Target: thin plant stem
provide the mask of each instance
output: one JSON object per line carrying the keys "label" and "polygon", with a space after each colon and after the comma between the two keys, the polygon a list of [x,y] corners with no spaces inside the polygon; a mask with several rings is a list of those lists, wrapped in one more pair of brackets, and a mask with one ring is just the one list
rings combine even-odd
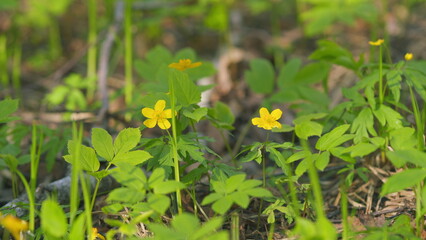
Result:
{"label": "thin plant stem", "polygon": [[344,182],[340,188],[341,200],[341,209],[342,221],[343,229],[342,236],[342,240],[348,240],[349,238],[349,232],[348,213],[348,202],[346,190],[347,190],[346,186],[344,186]]}
{"label": "thin plant stem", "polygon": [[[128,107],[132,101],[133,83],[132,68],[133,63],[132,58],[133,58],[132,43],[132,4],[133,0],[125,0],[125,14],[124,23],[125,45],[125,102]],[[126,118],[130,119],[131,117],[130,113],[126,115]]]}
{"label": "thin plant stem", "polygon": [[233,212],[232,214],[231,212],[231,240],[238,240],[240,239],[239,234],[239,214],[237,212]]}
{"label": "thin plant stem", "polygon": [[[196,199],[195,194],[195,190],[191,192],[187,189],[186,190],[187,192],[192,199],[194,203],[194,207],[195,205],[197,210],[198,208],[205,219],[207,221],[209,221],[209,217],[208,216],[203,209]],[[196,212],[193,214],[196,215]],[[195,207],[194,208],[195,210]]]}
{"label": "thin plant stem", "polygon": [[420,110],[414,93],[411,86],[409,86],[410,96],[412,104],[413,111],[415,119],[416,125],[417,130],[418,150],[423,151],[425,146],[424,145],[424,136],[423,138],[424,130],[424,126],[425,124],[423,120],[422,122],[422,118]]}
{"label": "thin plant stem", "polygon": [[416,216],[415,220],[416,228],[416,235],[420,237],[423,227],[424,217],[422,213],[421,202],[422,191],[422,187],[421,183],[417,183],[416,186],[415,190],[416,196]]}
{"label": "thin plant stem", "polygon": [[29,206],[29,229],[32,233],[34,231],[35,227],[35,205],[34,194],[31,190],[31,188],[28,182],[25,178],[23,174],[19,171],[17,169],[16,174],[18,175],[22,182],[24,186],[28,196]]}
{"label": "thin plant stem", "polygon": [[[93,209],[96,198],[100,183],[102,179],[98,179],[97,177],[96,181],[97,180],[93,193],[92,200],[91,199],[90,209]],[[107,167],[106,166],[105,171],[109,171],[107,170],[111,167],[112,163],[109,163]]]}
{"label": "thin plant stem", "polygon": [[30,173],[30,184],[31,190],[34,194],[35,193],[37,182],[37,175],[39,164],[41,151],[42,141],[43,137],[41,133],[40,134],[39,138],[37,138],[37,127],[34,123],[33,125],[32,132],[32,143],[30,153],[30,166],[31,164]]}
{"label": "thin plant stem", "polygon": [[82,188],[83,197],[85,210],[84,212],[86,219],[86,228],[88,239],[93,239],[92,236],[92,230],[91,232],[92,226],[92,216],[91,205],[89,188],[87,184],[89,182],[90,184],[90,181],[88,177],[81,171],[80,172],[80,184]]}
{"label": "thin plant stem", "polygon": [[51,60],[53,60],[60,56],[62,52],[61,41],[60,36],[58,23],[55,21],[50,21],[49,24],[49,44],[50,54]]}
{"label": "thin plant stem", "polygon": [[[323,200],[321,188],[319,180],[318,174],[313,163],[313,158],[309,159],[308,158],[309,162],[308,173],[309,175],[311,186],[312,187],[315,200],[314,204],[317,216],[317,219],[325,218],[325,214],[323,208]],[[309,146],[307,140],[303,139],[301,139],[301,144],[305,151],[311,151]]]}
{"label": "thin plant stem", "polygon": [[69,211],[70,218],[69,222],[71,226],[72,225],[76,216],[77,211],[78,209],[79,201],[78,186],[78,182],[79,174],[81,170],[80,167],[81,167],[78,161],[79,159],[81,149],[80,144],[82,140],[82,133],[83,127],[82,129],[81,123],[78,127],[76,122],[73,122],[72,128],[73,132],[73,143],[71,144],[75,144],[75,156],[73,153],[72,158],[73,163],[72,166],[71,176],[70,199],[70,213]]}
{"label": "thin plant stem", "polygon": [[270,227],[268,234],[268,238],[266,239],[270,240],[273,240],[273,237],[275,228],[275,224],[273,222],[272,224],[271,222]]}
{"label": "thin plant stem", "polygon": [[[173,162],[175,177],[175,181],[180,182],[179,158],[178,154],[177,143],[177,138],[176,117],[176,109],[174,83],[174,78],[177,77],[175,71],[176,70],[171,70],[172,75],[169,79],[169,87],[170,97],[172,116],[172,148]],[[176,198],[178,209],[178,213],[181,214],[182,212],[182,205],[181,194],[180,189],[176,190]]]}
{"label": "thin plant stem", "polygon": [[9,79],[7,71],[7,37],[4,35],[0,35],[0,84],[5,88],[7,88],[9,85]]}
{"label": "thin plant stem", "polygon": [[382,54],[382,45],[380,45],[379,48],[379,101],[380,105],[383,104],[384,97],[383,80],[383,76],[382,70],[383,72]]}
{"label": "thin plant stem", "polygon": [[17,41],[14,46],[13,51],[13,61],[12,76],[12,80],[13,86],[15,93],[15,97],[22,98],[21,89],[21,65],[22,49],[22,45],[19,39]]}
{"label": "thin plant stem", "polygon": [[97,50],[96,42],[97,40],[97,5],[96,0],[87,0],[88,23],[89,30],[88,37],[88,43],[89,47],[87,55],[87,76],[89,84],[88,85],[87,97],[90,102],[94,97],[96,86],[96,72]]}

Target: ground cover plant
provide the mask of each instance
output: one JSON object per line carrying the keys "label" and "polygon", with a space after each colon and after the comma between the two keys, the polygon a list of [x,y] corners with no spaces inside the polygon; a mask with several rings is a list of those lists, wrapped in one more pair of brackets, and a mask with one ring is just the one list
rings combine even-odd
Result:
{"label": "ground cover plant", "polygon": [[408,42],[420,42],[417,35],[406,38],[413,23],[425,23],[423,1],[398,2],[359,0],[338,2],[304,0],[284,1],[204,1],[72,0],[51,1],[29,0],[3,0],[0,4],[0,148],[0,234],[2,239],[372,239],[426,239],[424,219],[426,211],[426,154],[425,149],[426,103],[426,64],[420,51],[411,51]]}

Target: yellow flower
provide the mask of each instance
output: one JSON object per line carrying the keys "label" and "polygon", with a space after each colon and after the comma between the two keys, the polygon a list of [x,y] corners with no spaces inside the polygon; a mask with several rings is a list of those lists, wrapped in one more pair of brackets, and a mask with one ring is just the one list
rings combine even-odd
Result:
{"label": "yellow flower", "polygon": [[98,233],[98,229],[96,228],[92,228],[92,235],[91,240],[96,240],[98,238],[102,240],[106,240],[104,236]]}
{"label": "yellow flower", "polygon": [[384,40],[383,39],[379,39],[376,41],[369,41],[369,44],[373,46],[380,46],[383,42],[384,44]]}
{"label": "yellow flower", "polygon": [[167,66],[170,68],[174,68],[178,70],[183,71],[190,68],[194,68],[199,66],[203,63],[199,62],[197,62],[191,63],[193,62],[189,59],[182,59],[177,63],[172,63]]}
{"label": "yellow flower", "polygon": [[155,105],[154,109],[146,107],[142,109],[142,113],[145,117],[150,118],[143,122],[144,125],[149,128],[154,128],[158,123],[158,126],[162,129],[167,129],[171,127],[170,121],[166,120],[172,118],[172,113],[171,109],[166,109],[165,111],[165,107],[166,103],[165,100],[158,100]]}
{"label": "yellow flower", "polygon": [[413,56],[413,54],[411,53],[406,53],[404,57],[406,61],[408,61],[412,60]]}
{"label": "yellow flower", "polygon": [[29,227],[27,222],[16,217],[11,215],[7,215],[3,216],[0,212],[0,225],[1,225],[11,233],[15,239],[16,240],[23,240],[24,238],[22,232],[27,231]]}
{"label": "yellow flower", "polygon": [[282,115],[282,110],[278,109],[273,110],[271,113],[264,107],[260,109],[260,118],[257,117],[252,119],[252,124],[260,128],[263,128],[267,130],[271,130],[273,128],[281,128],[281,124],[276,120],[280,119]]}

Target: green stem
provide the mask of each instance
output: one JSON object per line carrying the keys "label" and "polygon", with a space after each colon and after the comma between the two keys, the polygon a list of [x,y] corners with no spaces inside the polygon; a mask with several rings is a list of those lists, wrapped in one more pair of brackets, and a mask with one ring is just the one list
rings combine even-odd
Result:
{"label": "green stem", "polygon": [[15,97],[22,98],[21,89],[21,64],[22,50],[22,46],[20,40],[17,40],[17,41],[14,46],[13,51],[13,60],[12,77],[13,87],[15,91]]}
{"label": "green stem", "polygon": [[89,47],[87,57],[87,76],[89,84],[88,85],[87,97],[90,102],[94,97],[96,86],[96,70],[97,48],[96,42],[97,40],[97,7],[96,0],[88,0],[87,4],[88,12],[88,26],[89,24],[88,43]]}
{"label": "green stem", "polygon": [[78,161],[79,160],[78,156],[80,156],[81,147],[80,147],[82,139],[82,132],[83,128],[80,124],[77,128],[77,123],[73,122],[73,142],[70,144],[74,144],[75,152],[76,153],[72,155],[72,167],[71,176],[70,199],[70,210],[69,214],[70,216],[70,220],[69,222],[72,227],[77,212],[79,203],[78,184],[79,175],[81,170],[80,165]]}
{"label": "green stem", "polygon": [[4,87],[2,88],[7,88],[9,85],[9,78],[7,72],[7,39],[6,35],[0,35],[0,84]]}
{"label": "green stem", "polygon": [[421,202],[421,195],[422,197],[421,190],[422,190],[421,183],[420,183],[416,184],[415,192],[416,194],[416,216],[415,220],[416,224],[416,235],[420,237],[423,229],[422,224],[423,226],[424,217],[422,213]]}
{"label": "green stem", "polygon": [[35,193],[37,181],[37,175],[39,164],[42,144],[41,143],[43,138],[41,133],[38,139],[37,136],[37,127],[34,123],[33,125],[32,132],[32,143],[30,153],[30,160],[31,158],[30,165],[31,165],[30,172],[30,184],[31,190],[34,194]]}
{"label": "green stem", "polygon": [[383,81],[382,72],[383,68],[382,57],[382,45],[380,45],[379,48],[379,102],[381,106],[383,103],[384,96]]}
{"label": "green stem", "polygon": [[422,117],[416,98],[411,86],[409,85],[410,96],[412,104],[413,110],[414,115],[416,124],[417,131],[418,149],[423,152],[425,145],[423,136],[424,132],[424,126],[425,124],[423,120],[422,122]]}
{"label": "green stem", "polygon": [[92,216],[91,205],[89,188],[87,184],[88,182],[90,183],[89,177],[86,177],[84,173],[82,172],[80,172],[80,182],[82,189],[83,197],[84,201],[84,205],[85,209],[86,209],[84,213],[86,218],[86,228],[88,239],[93,239],[92,236]]}
{"label": "green stem", "polygon": [[34,231],[35,227],[35,207],[34,192],[31,191],[31,188],[28,182],[20,171],[16,171],[16,173],[20,178],[24,186],[28,196],[29,206],[29,229],[32,233]]}
{"label": "green stem", "polygon": [[[311,186],[312,187],[315,200],[314,204],[317,215],[317,219],[325,218],[325,214],[323,208],[323,200],[321,188],[319,179],[318,174],[315,167],[313,163],[313,160],[310,156],[309,163],[308,172],[310,180]],[[307,140],[301,139],[301,144],[305,151],[311,151],[308,143]]]}
{"label": "green stem", "polygon": [[[176,118],[176,108],[174,86],[174,82],[176,75],[175,70],[172,70],[172,77],[169,77],[169,87],[170,97],[172,116],[172,148],[173,160],[175,177],[175,181],[180,182],[179,160],[177,145],[177,139]],[[182,212],[182,205],[181,194],[180,190],[176,190],[176,198],[178,209],[178,213],[181,214]]]}
{"label": "green stem", "polygon": [[[93,192],[92,201],[91,199],[90,209],[93,209],[97,194],[101,180],[101,179],[96,178],[98,179],[96,179],[97,181]],[[106,167],[104,171],[108,171],[108,170],[112,164],[113,163],[109,163],[107,167]]]}
{"label": "green stem", "polygon": [[348,240],[349,238],[349,233],[348,214],[348,201],[346,192],[346,188],[343,183],[340,189],[341,197],[341,207],[342,221],[343,229],[342,236],[342,240]]}
{"label": "green stem", "polygon": [[231,212],[231,240],[238,240],[240,239],[239,234],[239,214],[237,212],[233,212],[232,214]]}
{"label": "green stem", "polygon": [[49,24],[49,44],[50,54],[51,60],[54,60],[60,56],[62,52],[61,42],[59,28],[57,21],[50,21]]}
{"label": "green stem", "polygon": [[[131,104],[132,100],[133,85],[132,68],[133,63],[132,62],[133,55],[132,46],[132,4],[133,0],[125,0],[125,17],[124,22],[125,44],[125,102],[128,107]],[[131,115],[128,115],[127,118],[131,118]]]}

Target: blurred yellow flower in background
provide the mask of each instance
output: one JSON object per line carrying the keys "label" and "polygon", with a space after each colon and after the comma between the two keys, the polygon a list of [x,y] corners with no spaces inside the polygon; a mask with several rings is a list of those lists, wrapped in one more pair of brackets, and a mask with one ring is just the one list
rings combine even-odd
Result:
{"label": "blurred yellow flower in background", "polygon": [[194,68],[199,66],[203,64],[201,62],[197,62],[191,63],[193,62],[189,59],[182,59],[177,63],[172,63],[168,65],[169,68],[173,68],[178,70],[183,71],[190,68]]}
{"label": "blurred yellow flower in background", "polygon": [[15,239],[16,240],[24,240],[23,233],[23,232],[28,230],[29,226],[27,222],[16,217],[12,215],[2,215],[0,212],[0,225],[4,227],[6,230],[10,232]]}
{"label": "blurred yellow flower in background", "polygon": [[102,240],[106,240],[104,236],[98,233],[98,229],[96,228],[92,228],[92,235],[91,240],[96,240],[98,238]]}
{"label": "blurred yellow flower in background", "polygon": [[281,128],[281,123],[278,122],[282,115],[282,110],[278,109],[273,110],[270,114],[269,112],[266,108],[262,107],[259,112],[260,112],[260,117],[253,118],[252,120],[252,124],[260,128],[263,128],[267,130],[271,130],[273,128]]}
{"label": "blurred yellow flower in background", "polygon": [[409,61],[413,59],[413,54],[411,53],[406,53],[404,57],[406,61]]}
{"label": "blurred yellow flower in background", "polygon": [[384,43],[384,40],[383,39],[379,39],[376,41],[369,41],[369,44],[373,46],[379,46]]}
{"label": "blurred yellow flower in background", "polygon": [[171,125],[168,119],[172,118],[172,113],[171,109],[165,109],[166,101],[164,100],[158,100],[155,105],[154,109],[145,107],[146,108],[143,108],[141,112],[142,112],[143,116],[147,117],[148,119],[143,122],[144,125],[149,128],[154,128],[158,123],[158,126],[162,129],[168,129],[172,126]]}

